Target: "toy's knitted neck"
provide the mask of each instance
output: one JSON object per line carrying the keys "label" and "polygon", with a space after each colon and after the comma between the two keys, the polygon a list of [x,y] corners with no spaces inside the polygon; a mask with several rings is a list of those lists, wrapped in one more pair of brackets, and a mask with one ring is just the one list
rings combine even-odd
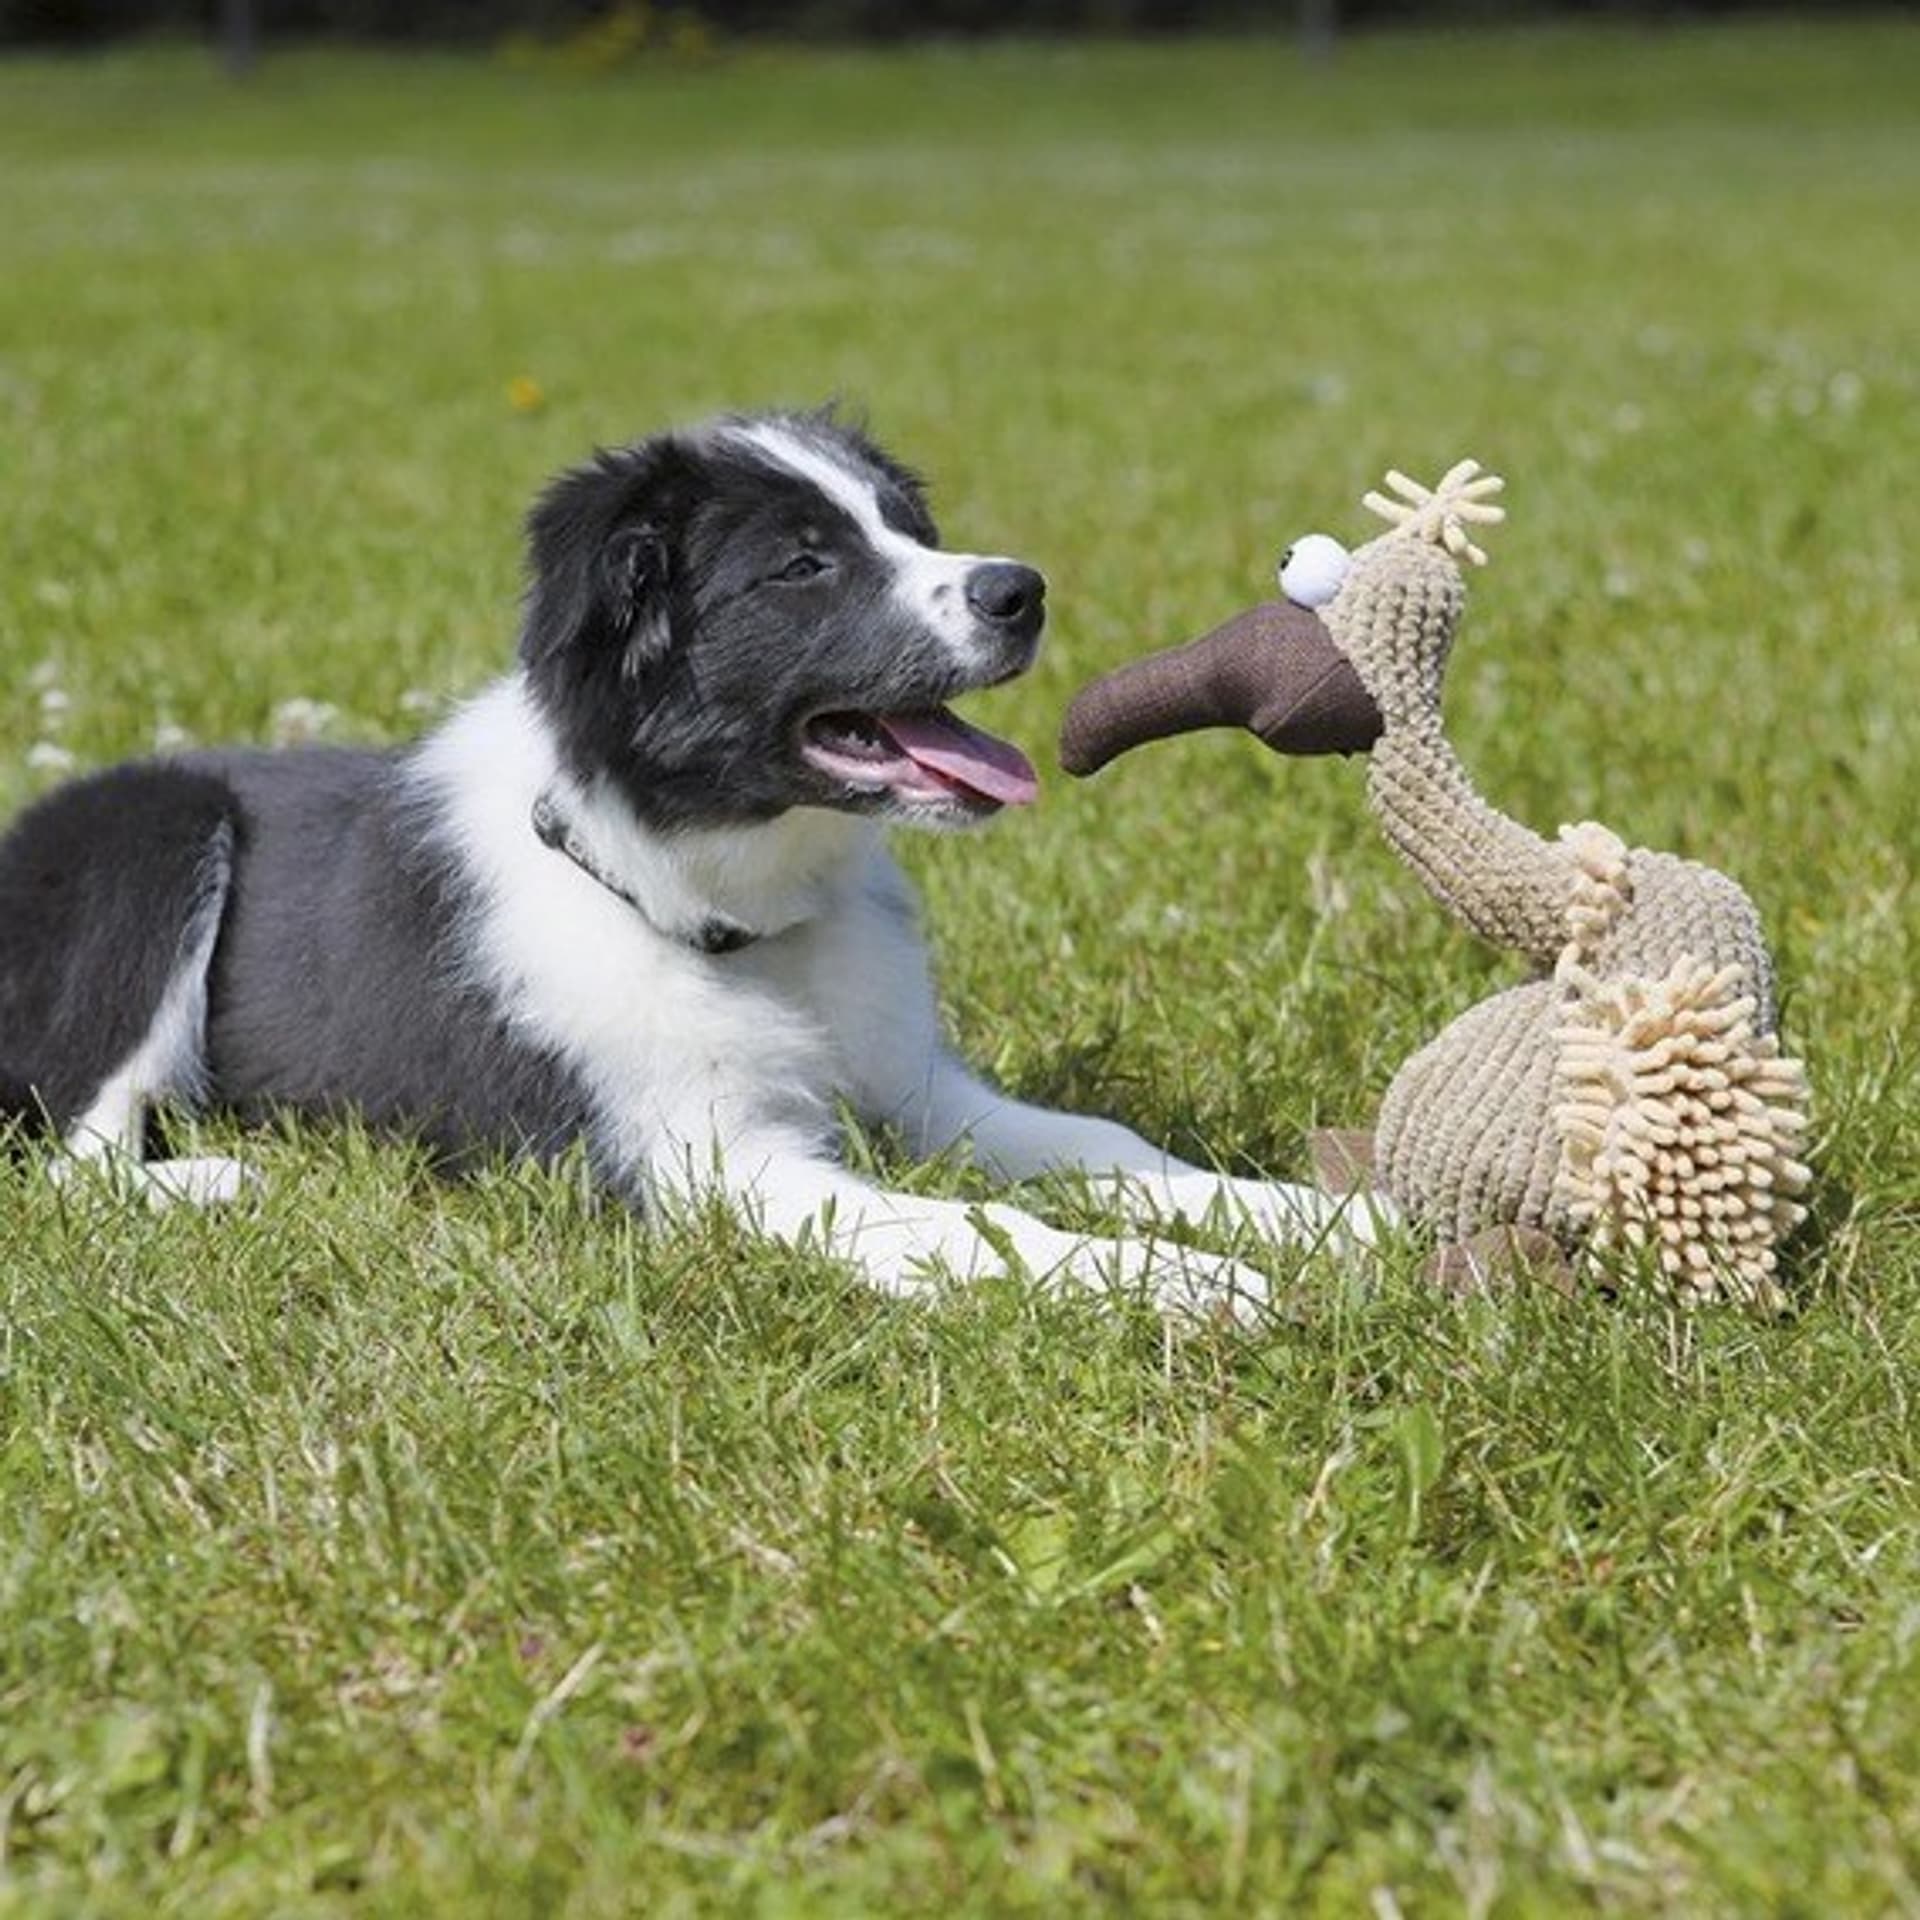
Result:
{"label": "toy's knitted neck", "polygon": [[1433,896],[1469,928],[1500,947],[1523,953],[1541,967],[1551,966],[1567,940],[1568,869],[1544,838],[1493,807],[1479,794],[1433,713],[1389,726],[1371,752],[1368,796],[1384,835]]}
{"label": "toy's knitted neck", "polygon": [[1551,967],[1565,943],[1568,873],[1565,861],[1539,835],[1495,809],[1480,795],[1444,733],[1441,701],[1445,667],[1464,602],[1461,562],[1485,559],[1464,531],[1464,521],[1492,523],[1502,514],[1483,497],[1501,484],[1465,461],[1430,491],[1394,473],[1388,482],[1409,504],[1370,494],[1366,504],[1398,524],[1358,551],[1326,617],[1335,640],[1356,665],[1385,725],[1370,755],[1369,798],[1384,835],[1435,898],[1469,928],[1499,946],[1523,953],[1540,968]]}

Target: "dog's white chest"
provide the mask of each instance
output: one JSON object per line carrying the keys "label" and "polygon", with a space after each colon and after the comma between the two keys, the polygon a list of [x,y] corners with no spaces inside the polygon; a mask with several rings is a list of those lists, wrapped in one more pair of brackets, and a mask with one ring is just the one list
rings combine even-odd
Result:
{"label": "dog's white chest", "polygon": [[[590,1093],[600,1152],[636,1167],[668,1139],[698,1151],[774,1127],[822,1135],[830,1129],[835,1101],[910,1081],[929,1066],[938,1035],[923,957],[902,884],[874,836],[836,819],[795,818],[722,845],[634,839],[614,849],[622,875],[646,874],[642,907],[620,897],[530,830],[530,806],[556,776],[550,752],[511,684],[483,696],[434,741],[421,770],[436,789],[447,839],[479,890],[468,968],[519,1037],[560,1060]],[[711,956],[661,925],[697,926],[706,907],[739,924],[773,930],[737,951]]]}

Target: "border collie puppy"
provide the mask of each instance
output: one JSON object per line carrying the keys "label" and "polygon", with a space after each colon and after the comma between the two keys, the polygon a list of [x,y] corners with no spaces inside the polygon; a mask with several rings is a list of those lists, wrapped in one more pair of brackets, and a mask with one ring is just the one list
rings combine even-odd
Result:
{"label": "border collie puppy", "polygon": [[1021,673],[1036,656],[1045,581],[1022,563],[941,550],[919,480],[860,433],[824,414],[727,418],[606,453],[553,481],[530,513],[530,577],[517,668],[407,750],[209,751],[126,766],[65,786],[29,809],[0,844],[0,1089],[59,1132],[72,1159],[111,1161],[160,1197],[224,1198],[251,1177],[228,1160],[140,1162],[153,1103],[203,1104],[243,1115],[356,1112],[458,1156],[502,1151],[551,1159],[578,1142],[608,1188],[639,1205],[719,1190],[767,1234],[815,1238],[889,1292],[1019,1264],[1038,1277],[1138,1287],[1169,1303],[1242,1305],[1263,1293],[1254,1271],[1174,1244],[1087,1241],[1015,1210],[887,1192],[835,1161],[835,1104],[892,1129],[920,1156],[960,1149],[1002,1181],[1076,1170],[1105,1182],[1127,1218],[1151,1224],[1223,1205],[1274,1238],[1309,1239],[1337,1224],[1334,1206],[1306,1189],[1220,1177],[1182,1164],[1116,1124],[1022,1105],[973,1076],[944,1044],[911,897],[882,840],[886,825],[962,828],[1033,798],[1036,776],[1019,751],[958,719],[947,702]]}

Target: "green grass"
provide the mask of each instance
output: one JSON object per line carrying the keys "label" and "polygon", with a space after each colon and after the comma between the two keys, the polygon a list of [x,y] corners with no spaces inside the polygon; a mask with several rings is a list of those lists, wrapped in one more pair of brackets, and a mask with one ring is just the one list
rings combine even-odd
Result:
{"label": "green grass", "polygon": [[[1820,1193],[1786,1324],[1594,1301],[1434,1299],[1402,1258],[1378,1278],[1309,1266],[1269,1331],[1167,1338],[1149,1318],[997,1285],[920,1310],[877,1303],[819,1260],[751,1247],[721,1221],[657,1240],[558,1179],[504,1172],[449,1190],[405,1151],[319,1130],[242,1143],[270,1177],[257,1209],[154,1219],[0,1168],[0,1915],[753,1912],[1859,1913],[1920,1910],[1920,910],[1915,907],[1920,33],[1887,28],[1364,42],[1324,75],[1260,44],[740,59],[593,81],[451,62],[286,56],[235,95],[183,51],[0,70],[0,803],[155,738],[265,738],[290,698],[331,702],[337,738],[395,739],[503,660],[513,632],[518,512],[540,476],[590,445],[718,406],[848,395],[933,474],[949,532],[1049,568],[1057,620],[1042,669],[978,707],[1038,755],[1085,675],[1243,605],[1297,531],[1361,532],[1356,498],[1387,463],[1430,470],[1469,450],[1511,476],[1511,507],[1457,653],[1449,706],[1463,751],[1499,801],[1541,826],[1590,815],[1738,873],[1767,911],[1821,1106]],[[1213,737],[1162,747],[970,844],[913,844],[959,1037],[1013,1088],[1112,1111],[1205,1157],[1296,1172],[1309,1124],[1364,1119],[1403,1054],[1504,971],[1422,899],[1370,830],[1356,772]]]}

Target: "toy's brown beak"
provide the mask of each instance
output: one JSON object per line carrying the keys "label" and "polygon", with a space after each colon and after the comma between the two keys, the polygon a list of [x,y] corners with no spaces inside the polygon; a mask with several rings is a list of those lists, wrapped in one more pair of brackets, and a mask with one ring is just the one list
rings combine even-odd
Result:
{"label": "toy's brown beak", "polygon": [[1378,740],[1384,726],[1377,705],[1317,614],[1288,602],[1259,603],[1197,641],[1130,664],[1089,684],[1070,704],[1059,739],[1061,763],[1074,776],[1090,775],[1122,752],[1152,740],[1204,728],[1227,726],[1248,728],[1273,750],[1292,755],[1365,752]]}

